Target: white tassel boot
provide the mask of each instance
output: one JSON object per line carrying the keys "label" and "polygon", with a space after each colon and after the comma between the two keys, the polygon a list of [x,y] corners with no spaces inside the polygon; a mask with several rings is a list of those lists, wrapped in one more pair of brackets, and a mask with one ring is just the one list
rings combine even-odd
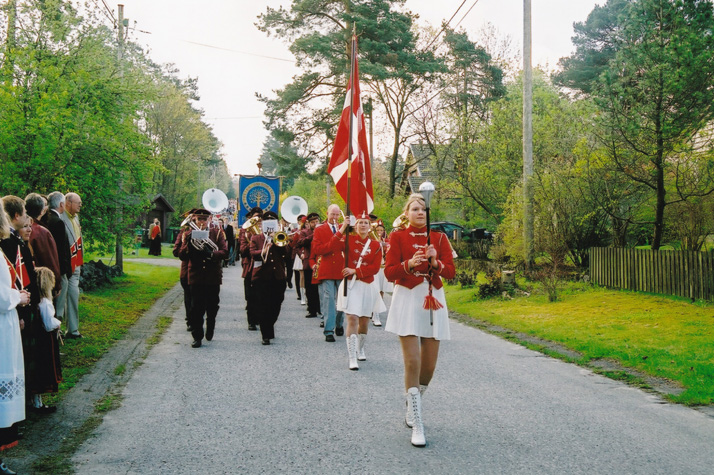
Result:
{"label": "white tassel boot", "polygon": [[378,313],[373,313],[372,318],[373,325],[378,327],[383,325],[380,319],[380,314]]}
{"label": "white tassel boot", "polygon": [[366,339],[367,334],[363,334],[361,333],[359,334],[358,335],[358,351],[357,360],[360,361],[366,361],[366,358],[364,350]]}
{"label": "white tassel boot", "polygon": [[[407,403],[407,410],[405,418],[405,422],[407,426],[407,427],[412,428],[413,426],[413,415],[412,410],[411,412]],[[420,396],[424,397],[423,396],[428,387],[428,385],[421,385],[420,383],[419,390]]]}
{"label": "white tassel boot", "polygon": [[349,370],[359,370],[357,359],[357,353],[358,339],[356,334],[351,334],[346,339],[348,349],[349,363]]}
{"label": "white tassel boot", "polygon": [[419,388],[413,387],[408,389],[407,396],[407,401],[408,407],[412,413],[413,427],[412,425],[411,445],[418,447],[424,447],[426,443],[422,418],[421,399]]}

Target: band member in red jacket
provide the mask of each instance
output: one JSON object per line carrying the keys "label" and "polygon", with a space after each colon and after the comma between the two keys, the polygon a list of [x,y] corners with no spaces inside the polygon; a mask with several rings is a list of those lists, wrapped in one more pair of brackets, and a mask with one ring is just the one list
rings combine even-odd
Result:
{"label": "band member in red jacket", "polygon": [[[326,342],[335,342],[335,335],[340,336],[344,334],[343,324],[344,314],[336,309],[336,301],[337,291],[342,278],[342,272],[345,263],[343,252],[332,248],[331,243],[334,234],[340,233],[338,222],[340,215],[340,209],[338,205],[332,203],[328,208],[326,222],[318,226],[314,231],[311,252],[311,265],[313,265],[313,280],[318,282],[320,297],[320,306],[324,321],[324,332]],[[343,236],[339,234],[338,239]]]}
{"label": "band member in red jacket", "polygon": [[[349,255],[347,266],[343,269],[342,274],[345,279],[340,285],[337,298],[337,309],[343,311],[347,317],[346,337],[350,370],[359,370],[358,361],[366,361],[364,349],[370,318],[373,312],[380,312],[386,310],[375,282],[375,277],[380,268],[382,257],[381,247],[378,241],[373,240],[368,236],[371,229],[369,216],[365,212],[357,218],[355,226],[356,234],[347,235]],[[337,241],[336,247],[344,248],[344,238],[337,239],[337,233],[333,238],[333,243]],[[347,227],[346,221],[341,227],[340,234],[345,234]],[[347,286],[346,297],[344,291],[345,281]]]}
{"label": "band member in red jacket", "polygon": [[205,337],[209,342],[213,339],[217,314],[219,309],[220,300],[219,295],[222,282],[222,270],[221,263],[227,256],[227,245],[224,232],[220,227],[208,227],[208,223],[211,213],[204,209],[196,209],[193,214],[195,223],[200,230],[209,230],[209,239],[213,246],[207,241],[200,241],[192,238],[193,232],[184,234],[184,239],[178,256],[183,260],[188,260],[188,281],[191,293],[191,308],[189,321],[193,338],[192,347],[197,348],[201,346],[204,335],[204,313],[206,317],[206,326]]}
{"label": "band member in red jacket", "polygon": [[[263,345],[270,345],[270,340],[275,338],[274,327],[280,312],[286,286],[286,266],[287,246],[278,246],[273,241],[273,232],[262,232],[251,237],[250,252],[253,260],[252,283],[252,293],[256,300],[256,309],[259,316],[259,321]],[[277,229],[277,214],[271,211],[267,211],[262,216],[263,223],[270,221],[275,221],[275,229]]]}
{"label": "band member in red jacket", "polygon": [[426,445],[421,414],[421,398],[433,375],[437,362],[440,340],[448,340],[450,336],[447,306],[441,278],[452,279],[455,273],[452,251],[447,238],[443,233],[430,231],[430,244],[427,243],[426,212],[425,202],[420,194],[412,194],[403,209],[410,223],[405,229],[390,234],[390,246],[386,256],[385,275],[387,279],[394,282],[394,290],[385,330],[399,335],[403,354],[407,395],[407,425],[412,427],[412,445],[421,446]]}

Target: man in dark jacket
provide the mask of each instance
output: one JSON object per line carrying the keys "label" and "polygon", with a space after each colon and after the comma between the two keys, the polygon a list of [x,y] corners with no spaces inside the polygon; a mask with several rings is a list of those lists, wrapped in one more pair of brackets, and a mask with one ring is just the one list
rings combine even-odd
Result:
{"label": "man in dark jacket", "polygon": [[[62,286],[68,286],[68,279],[72,274],[70,244],[67,235],[64,221],[59,217],[65,212],[65,197],[63,193],[56,191],[48,195],[48,209],[47,227],[55,241],[59,263],[60,273],[62,277],[61,282]],[[59,296],[55,300],[56,317],[63,321],[65,316],[67,288],[60,289],[60,295],[64,295],[64,299],[61,303]]]}

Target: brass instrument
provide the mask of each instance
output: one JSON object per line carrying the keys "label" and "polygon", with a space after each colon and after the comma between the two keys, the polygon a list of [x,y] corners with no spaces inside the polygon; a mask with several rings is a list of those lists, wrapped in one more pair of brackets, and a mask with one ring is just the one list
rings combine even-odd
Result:
{"label": "brass instrument", "polygon": [[[207,245],[213,251],[217,251],[219,246],[208,237],[204,238],[193,238],[192,236],[191,240],[194,248],[201,250],[205,249]],[[192,233],[196,231],[208,233],[208,230],[201,230],[193,221],[189,221],[188,225],[189,224],[193,230]]]}
{"label": "brass instrument", "polygon": [[316,263],[313,269],[313,278],[317,279],[318,278],[318,274],[319,268],[321,262],[322,256],[318,256],[316,260]]}
{"label": "brass instrument", "polygon": [[260,228],[259,230],[258,224],[261,218],[258,216],[254,216],[246,221],[241,227],[249,233],[254,235],[260,233]]}
{"label": "brass instrument", "polygon": [[368,234],[371,239],[377,241],[377,242],[381,241],[376,229],[377,228],[379,224],[376,222],[372,223],[371,224],[369,234]]}
{"label": "brass instrument", "polygon": [[271,237],[273,244],[279,247],[284,247],[288,244],[289,240],[288,241],[289,235],[284,230],[280,229],[280,230],[275,232]]}
{"label": "brass instrument", "polygon": [[394,221],[392,225],[392,226],[395,230],[400,229],[404,229],[409,225],[409,221],[407,216],[404,214],[400,214]]}

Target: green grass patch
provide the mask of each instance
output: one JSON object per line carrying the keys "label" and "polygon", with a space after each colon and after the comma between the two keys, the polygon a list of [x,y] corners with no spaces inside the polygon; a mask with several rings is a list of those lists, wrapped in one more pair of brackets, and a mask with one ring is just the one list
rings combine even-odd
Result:
{"label": "green grass patch", "polygon": [[[167,259],[165,258],[175,259],[172,253],[173,247],[173,243],[162,243],[162,252],[160,256],[153,256],[148,254],[149,248],[142,247],[137,249],[132,247],[124,247],[123,252],[123,259],[128,260],[139,258],[146,259]],[[84,257],[84,261],[96,261],[101,259],[105,264],[115,264],[115,258],[114,254],[106,254],[94,252],[85,252]]]}
{"label": "green grass patch", "polygon": [[[80,294],[79,310],[80,330],[85,339],[66,340],[61,352],[66,355],[62,359],[62,368],[64,382],[60,384],[60,391],[53,399],[59,399],[68,390],[73,387],[82,376],[90,371],[92,367],[111,347],[116,341],[121,339],[132,325],[168,290],[175,285],[179,278],[179,268],[155,266],[127,261],[124,268],[125,275],[118,278],[109,286]],[[115,375],[119,371],[123,373],[124,369],[116,368]]]}
{"label": "green grass patch", "polygon": [[522,296],[509,300],[499,299],[477,300],[474,289],[461,289],[457,286],[447,286],[449,309],[485,322],[556,343],[583,354],[582,363],[597,359],[609,358],[627,368],[631,368],[646,374],[676,382],[686,389],[679,396],[669,396],[673,401],[689,405],[708,405],[714,402],[714,304],[700,302],[692,304],[683,299],[593,287],[584,284],[566,283],[559,293],[559,300],[551,304],[536,284],[529,284],[533,292],[529,297]]}

